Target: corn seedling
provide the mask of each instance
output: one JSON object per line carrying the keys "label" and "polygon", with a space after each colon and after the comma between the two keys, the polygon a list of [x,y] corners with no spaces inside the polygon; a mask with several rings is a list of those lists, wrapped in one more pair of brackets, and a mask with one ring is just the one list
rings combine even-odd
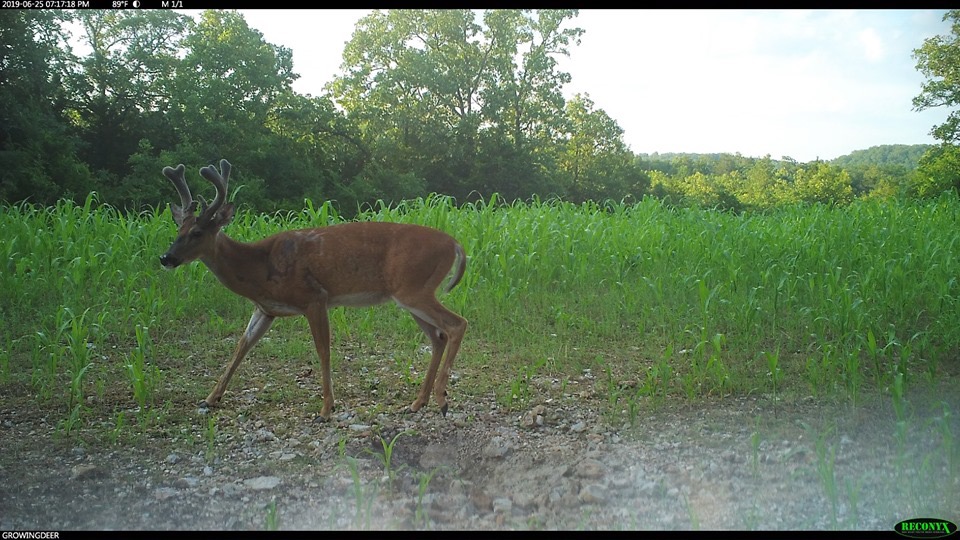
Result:
{"label": "corn seedling", "polygon": [[429,529],[430,523],[429,516],[423,504],[423,500],[428,490],[429,484],[436,473],[438,469],[434,469],[430,471],[422,471],[417,474],[418,486],[417,500],[415,510],[415,523],[425,529]]}
{"label": "corn seedling", "polygon": [[216,421],[215,417],[212,415],[208,417],[206,425],[204,429],[204,436],[206,445],[205,452],[205,458],[207,462],[212,462],[215,456],[215,447],[217,431]]}
{"label": "corn seedling", "polygon": [[830,506],[830,521],[833,528],[836,529],[838,525],[839,493],[835,473],[834,466],[836,454],[836,448],[827,444],[825,434],[820,434],[817,438],[815,445],[815,451],[817,459],[817,471],[819,479],[826,495]]}
{"label": "corn seedling", "polygon": [[[891,389],[894,413],[895,413],[895,437],[897,441],[899,461],[902,463],[905,457],[906,449],[908,423],[907,420],[907,404],[904,395],[904,375],[901,373],[896,373],[893,377],[893,383]],[[900,471],[904,468],[899,467]]]}
{"label": "corn seedling", "polygon": [[755,426],[750,438],[752,454],[751,455],[751,460],[754,477],[759,478],[759,463],[760,451],[759,453],[760,445],[762,440],[760,430],[760,416],[757,416],[755,420]]}
{"label": "corn seedling", "polygon": [[279,518],[278,516],[276,500],[272,499],[266,506],[265,508],[264,529],[270,531],[275,531],[279,529]]}
{"label": "corn seedling", "polygon": [[387,476],[391,488],[393,484],[394,476],[397,471],[393,464],[393,456],[397,441],[404,435],[412,435],[415,433],[408,430],[397,433],[393,438],[388,441],[378,434],[377,437],[382,448],[380,452],[367,449],[365,450],[377,459],[383,467],[384,472]]}
{"label": "corn seedling", "polygon": [[131,353],[129,363],[125,366],[133,391],[135,401],[141,410],[145,409],[148,404],[152,402],[154,390],[160,381],[161,375],[158,367],[149,363],[147,358],[152,356],[152,347],[147,328],[137,324],[135,330],[137,346]]}

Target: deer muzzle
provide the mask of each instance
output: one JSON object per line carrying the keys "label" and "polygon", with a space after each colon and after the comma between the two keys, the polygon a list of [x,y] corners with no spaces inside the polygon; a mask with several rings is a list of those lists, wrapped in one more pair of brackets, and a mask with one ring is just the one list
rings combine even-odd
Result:
{"label": "deer muzzle", "polygon": [[169,253],[160,256],[160,262],[163,267],[167,269],[172,269],[180,265],[182,262],[180,259],[174,256]]}

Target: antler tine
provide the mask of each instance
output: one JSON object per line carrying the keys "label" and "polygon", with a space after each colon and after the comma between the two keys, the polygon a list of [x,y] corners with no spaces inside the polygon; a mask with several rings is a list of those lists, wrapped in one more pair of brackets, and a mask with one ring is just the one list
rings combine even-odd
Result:
{"label": "antler tine", "polygon": [[201,176],[213,184],[216,189],[216,195],[214,200],[209,207],[205,210],[203,215],[207,217],[213,216],[220,208],[226,200],[227,192],[227,188],[231,167],[230,163],[223,158],[220,163],[221,167],[221,172],[217,171],[215,166],[208,166],[200,169]]}
{"label": "antler tine", "polygon": [[168,166],[163,168],[163,174],[172,182],[180,197],[183,211],[188,212],[192,212],[194,203],[188,186],[186,182],[184,173],[185,169],[184,165],[180,164],[176,169]]}

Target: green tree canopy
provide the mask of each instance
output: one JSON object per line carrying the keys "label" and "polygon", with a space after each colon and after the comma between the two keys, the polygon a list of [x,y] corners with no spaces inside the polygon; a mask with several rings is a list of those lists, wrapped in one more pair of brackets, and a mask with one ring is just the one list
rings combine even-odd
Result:
{"label": "green tree canopy", "polygon": [[[343,74],[330,85],[334,96],[359,126],[364,137],[379,148],[389,148],[399,169],[424,178],[428,189],[463,197],[484,184],[480,177],[492,164],[479,161],[481,156],[491,157],[492,148],[515,147],[507,156],[501,151],[495,167],[506,173],[529,174],[538,168],[525,166],[523,162],[549,160],[552,153],[543,150],[557,142],[563,126],[564,102],[560,88],[570,77],[558,70],[555,55],[568,54],[568,46],[583,30],[562,28],[566,19],[576,16],[576,10],[492,10],[484,12],[481,21],[474,10],[377,10],[361,20],[343,52]],[[542,180],[527,177],[530,194],[543,185]],[[539,153],[523,145],[530,138],[539,141]],[[387,139],[392,142],[373,143],[377,139]]]}
{"label": "green tree canopy", "polygon": [[943,17],[944,21],[951,21],[951,35],[939,35],[926,39],[921,47],[914,50],[914,57],[917,61],[917,68],[927,79],[923,84],[919,95],[914,98],[913,103],[917,110],[923,110],[934,107],[945,107],[954,108],[944,123],[934,128],[932,133],[935,138],[945,143],[957,143],[960,138],[960,110],[955,109],[960,105],[960,10],[950,10]]}
{"label": "green tree canopy", "polygon": [[65,12],[34,10],[0,10],[0,200],[29,200],[50,204],[63,195],[84,197],[94,187],[88,168],[78,157],[79,143],[71,129],[66,103],[71,97],[63,83],[70,73],[72,57],[68,39],[61,25],[71,17]]}

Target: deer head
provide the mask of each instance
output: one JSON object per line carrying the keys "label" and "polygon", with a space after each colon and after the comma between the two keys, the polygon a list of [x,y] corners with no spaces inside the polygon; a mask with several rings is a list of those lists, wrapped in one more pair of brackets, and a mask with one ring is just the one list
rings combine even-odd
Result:
{"label": "deer head", "polygon": [[200,168],[200,175],[214,185],[216,192],[214,200],[209,206],[203,205],[200,209],[200,214],[196,216],[197,202],[193,200],[184,176],[185,167],[181,163],[177,168],[165,167],[162,172],[173,184],[181,197],[181,206],[171,205],[171,210],[175,221],[179,227],[177,237],[167,252],[159,258],[161,263],[165,268],[171,269],[199,258],[205,253],[209,253],[221,229],[232,220],[235,208],[232,203],[225,203],[231,166],[225,159],[220,162],[221,173],[213,166]]}

